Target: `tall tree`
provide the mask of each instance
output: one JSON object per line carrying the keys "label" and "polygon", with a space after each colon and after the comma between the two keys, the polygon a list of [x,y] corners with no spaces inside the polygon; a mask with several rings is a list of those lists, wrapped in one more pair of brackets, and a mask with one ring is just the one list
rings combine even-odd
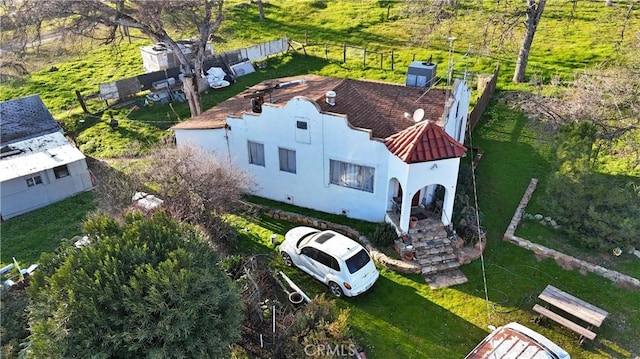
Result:
{"label": "tall tree", "polygon": [[41,266],[31,279],[28,291],[32,299],[29,316],[31,334],[25,350],[29,357],[52,358],[85,357],[102,358],[216,358],[229,357],[229,345],[238,339],[242,313],[239,291],[218,265],[218,257],[202,232],[190,225],[178,223],[161,211],[148,218],[134,212],[126,216],[123,225],[101,214],[85,222],[84,230],[91,236],[92,244],[81,248],[65,245],[54,254],[47,254],[41,257]]}
{"label": "tall tree", "polygon": [[525,33],[519,51],[513,78],[513,82],[523,82],[525,78],[525,74],[529,56],[535,34],[547,0],[527,0],[527,4],[525,26]]}
{"label": "tall tree", "polygon": [[[184,91],[193,117],[202,112],[201,100],[198,88],[198,79],[201,75],[207,42],[223,20],[223,0],[70,0],[63,2],[56,0],[25,0],[14,4],[15,9],[10,16],[15,19],[14,24],[19,22],[25,26],[16,25],[16,29],[35,29],[36,36],[40,38],[43,20],[47,20],[48,30],[63,30],[102,40],[105,43],[113,43],[122,38],[126,32],[117,31],[119,28],[136,29],[156,42],[163,42],[177,55],[184,78]],[[170,33],[173,28],[179,36],[188,34],[195,37],[192,49],[194,54],[192,61],[178,44],[178,37]]]}

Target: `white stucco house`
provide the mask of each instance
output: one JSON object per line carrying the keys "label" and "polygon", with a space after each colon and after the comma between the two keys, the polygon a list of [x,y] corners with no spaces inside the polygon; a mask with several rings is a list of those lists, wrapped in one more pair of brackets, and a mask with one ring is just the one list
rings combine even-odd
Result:
{"label": "white stucco house", "polygon": [[1,132],[0,145],[0,214],[3,219],[8,219],[45,206],[93,188],[85,157],[64,135],[61,127],[55,120],[38,95],[33,95],[0,103],[0,128]]}
{"label": "white stucco house", "polygon": [[305,75],[265,81],[197,116],[173,127],[178,147],[196,145],[223,156],[253,175],[258,185],[255,195],[300,206],[375,222],[390,221],[393,212],[399,220],[394,224],[399,233],[407,231],[413,208],[438,202],[442,224],[450,224],[460,160],[467,153],[463,144],[471,91],[463,80],[457,80],[450,91],[420,88],[379,82]]}

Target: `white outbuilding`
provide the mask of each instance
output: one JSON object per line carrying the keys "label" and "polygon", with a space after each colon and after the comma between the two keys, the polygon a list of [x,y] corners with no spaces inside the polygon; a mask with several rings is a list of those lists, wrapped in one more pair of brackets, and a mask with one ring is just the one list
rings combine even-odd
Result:
{"label": "white outbuilding", "polygon": [[1,131],[0,148],[0,217],[5,220],[48,205],[93,188],[91,177],[84,155],[64,136],[62,128],[53,117],[37,94],[0,103],[0,125]]}

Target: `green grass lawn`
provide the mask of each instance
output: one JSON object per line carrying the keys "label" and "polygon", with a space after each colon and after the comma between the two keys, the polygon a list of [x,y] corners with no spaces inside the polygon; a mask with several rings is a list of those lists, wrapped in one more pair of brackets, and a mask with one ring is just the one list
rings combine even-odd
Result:
{"label": "green grass lawn", "polygon": [[[356,298],[335,300],[338,306],[350,309],[352,326],[361,337],[369,358],[461,358],[487,334],[487,325],[518,321],[553,339],[575,358],[614,358],[640,356],[640,294],[618,288],[607,279],[560,269],[552,260],[537,262],[532,253],[500,240],[532,176],[541,180],[528,210],[544,213],[541,196],[549,169],[549,135],[539,123],[495,100],[471,140],[484,154],[477,172],[479,203],[488,240],[484,263],[477,261],[462,267],[470,282],[449,289],[431,290],[419,275],[402,275],[382,268],[379,282],[368,292]],[[390,19],[383,1],[268,1],[266,21],[258,21],[256,7],[236,7],[240,0],[226,2],[230,9],[218,35],[223,41],[215,44],[217,51],[234,49],[286,35],[295,40],[321,44],[308,50],[323,57],[323,43],[349,44],[383,52],[395,51],[395,67],[392,71],[387,60],[381,70],[375,61],[364,67],[360,61],[341,62],[294,53],[268,58],[266,68],[241,78],[230,88],[203,94],[203,108],[208,109],[261,80],[308,73],[338,77],[361,78],[402,83],[410,60],[432,57],[439,64],[439,75],[444,78],[449,45],[440,38],[425,45],[411,42],[399,2],[391,2]],[[37,93],[87,154],[102,158],[143,154],[166,135],[171,124],[189,117],[188,108],[183,104],[111,110],[122,126],[117,132],[107,128],[104,103],[96,99],[89,104],[93,115],[81,114],[73,91],[97,92],[98,84],[137,75],[143,71],[138,48],[151,42],[136,39],[130,44],[125,41],[119,49],[95,46],[91,51],[68,62],[56,63],[57,72],[44,66],[23,79],[0,83],[0,101]],[[549,2],[534,42],[528,73],[548,83],[552,77],[571,80],[577,71],[609,61],[620,61],[634,41],[629,34],[618,52],[614,48],[627,2],[620,1],[613,7],[604,7],[602,2],[579,2],[575,19],[568,21],[572,2]],[[12,257],[25,264],[35,263],[41,253],[55,250],[61,239],[76,236],[87,213],[95,209],[90,192],[1,223],[1,263],[10,263]],[[481,74],[492,71],[498,59],[503,63],[498,87],[504,91],[554,91],[550,87],[510,83],[520,33],[516,33],[501,51],[485,57],[479,54],[483,24],[478,24],[473,11],[489,11],[490,2],[467,3],[457,15],[459,26],[452,27],[456,39],[454,51],[455,70]],[[532,303],[549,283],[611,312],[594,341],[578,347],[576,335],[552,323],[533,324]],[[273,232],[281,236],[295,224],[262,217],[229,217],[229,221],[238,231],[242,254],[264,253],[273,257],[276,268],[284,270],[309,294],[327,293],[326,288],[297,270],[283,267],[269,238]],[[516,235],[551,246],[555,243],[571,252],[571,243],[556,241],[557,234],[532,223],[523,223]],[[349,225],[366,234],[374,225],[279,204],[282,208]],[[638,261],[609,261],[614,268],[639,277],[640,271]],[[627,29],[638,29],[640,19],[633,15]],[[489,303],[484,301],[483,271],[486,275]],[[277,205],[269,201],[253,198],[258,204]],[[462,57],[472,43],[471,56]]]}
{"label": "green grass lawn", "polygon": [[[514,320],[529,326],[555,341],[577,358],[627,357],[640,350],[635,334],[640,326],[638,318],[638,294],[615,287],[610,281],[593,275],[583,276],[574,271],[564,271],[549,259],[538,263],[532,253],[494,237],[490,237],[484,263],[488,287],[489,302],[485,301],[481,261],[462,267],[469,280],[466,284],[439,290],[431,290],[420,275],[404,275],[382,268],[380,280],[369,291],[358,297],[334,300],[339,307],[349,309],[352,326],[362,339],[369,358],[461,358],[488,333],[487,324],[502,325]],[[611,313],[609,317],[598,331],[599,336],[595,342],[579,346],[575,334],[551,323],[533,324],[534,315],[531,309],[538,295],[548,283],[559,287],[603,308]],[[268,254],[276,268],[285,272],[310,296],[329,292],[325,287],[299,270],[287,268],[278,260],[277,248],[270,243],[270,234],[278,234],[280,241],[287,230],[297,224],[261,216],[248,218],[230,216],[226,218],[239,233],[241,252],[245,254]],[[321,217],[316,213],[288,205],[287,209],[315,217]]]}
{"label": "green grass lawn", "polygon": [[0,225],[0,236],[1,240],[0,261],[3,265],[11,263],[14,256],[19,263],[28,265],[36,263],[42,253],[54,251],[59,246],[62,239],[69,239],[81,233],[81,226],[88,213],[95,208],[93,192],[86,192],[32,212],[10,219]]}

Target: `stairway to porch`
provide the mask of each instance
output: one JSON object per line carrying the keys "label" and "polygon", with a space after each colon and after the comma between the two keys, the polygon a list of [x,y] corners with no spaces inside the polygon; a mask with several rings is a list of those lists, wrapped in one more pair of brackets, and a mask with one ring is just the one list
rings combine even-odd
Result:
{"label": "stairway to porch", "polygon": [[412,244],[415,249],[415,260],[420,264],[422,273],[429,286],[434,289],[465,283],[469,279],[459,270],[460,264],[454,249],[458,247],[458,242],[454,239],[450,239],[445,227],[439,220],[431,218],[427,218],[419,221],[416,227],[409,230]]}

